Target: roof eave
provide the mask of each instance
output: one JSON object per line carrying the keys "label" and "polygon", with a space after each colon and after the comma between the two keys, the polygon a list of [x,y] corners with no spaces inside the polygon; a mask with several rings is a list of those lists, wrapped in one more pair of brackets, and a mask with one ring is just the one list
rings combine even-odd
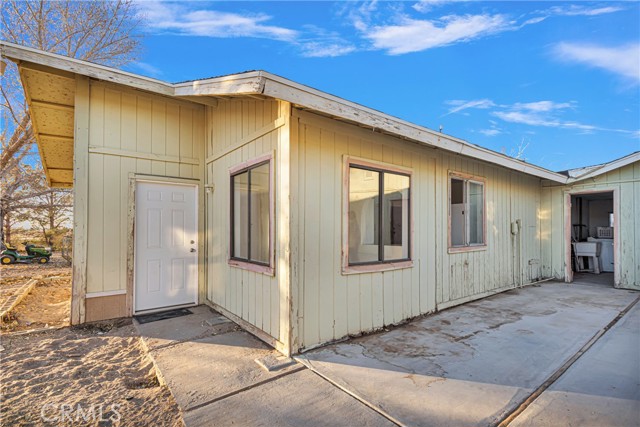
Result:
{"label": "roof eave", "polygon": [[326,115],[376,129],[432,147],[479,159],[530,175],[560,183],[566,183],[568,179],[566,176],[469,143],[465,141],[397,118],[264,71],[257,71],[208,79],[172,84],[103,66],[2,41],[0,45],[2,55],[17,61],[31,62],[66,71],[143,90],[179,98],[188,97],[193,100],[208,97],[243,96],[265,96],[283,100]]}
{"label": "roof eave", "polygon": [[174,90],[173,85],[165,82],[104,66],[56,54],[22,46],[4,41],[0,41],[0,48],[2,56],[17,62],[21,61],[34,63],[73,73],[120,84],[169,96],[174,96]]}

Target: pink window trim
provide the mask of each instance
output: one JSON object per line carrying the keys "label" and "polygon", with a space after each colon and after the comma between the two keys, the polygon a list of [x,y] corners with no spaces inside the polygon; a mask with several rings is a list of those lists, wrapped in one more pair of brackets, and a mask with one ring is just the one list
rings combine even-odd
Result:
{"label": "pink window trim", "polygon": [[[389,271],[409,268],[413,267],[414,247],[414,217],[413,212],[415,204],[414,199],[414,177],[412,169],[402,167],[382,162],[344,155],[343,162],[343,205],[342,220],[343,224],[342,249],[342,275]],[[402,261],[360,265],[349,265],[349,247],[348,243],[349,233],[349,223],[348,219],[349,209],[349,168],[353,165],[373,168],[393,173],[394,172],[410,176],[410,187],[409,191],[410,203],[410,230],[409,228],[410,242],[409,251],[411,259]]]}
{"label": "pink window trim", "polygon": [[235,259],[229,259],[228,263],[230,266],[254,272],[268,275],[272,276],[276,275],[273,266],[267,266]]}
{"label": "pink window trim", "polygon": [[[274,182],[275,178],[273,157],[273,153],[268,153],[237,165],[229,169],[229,185],[232,176],[255,165],[269,161],[270,184],[269,195],[270,200],[269,225],[269,264],[268,266],[231,258],[231,240],[229,240],[228,253],[228,266],[239,268],[258,273],[275,276],[275,201]],[[229,225],[230,223],[229,239],[233,239],[233,234],[231,212],[231,204],[229,204]]]}
{"label": "pink window trim", "polygon": [[409,268],[413,267],[414,264],[413,260],[406,260],[408,261],[392,262],[387,262],[374,264],[364,265],[350,265],[343,269],[343,274],[347,275],[350,274],[368,273],[375,272],[380,272],[396,270]]}
{"label": "pink window trim", "polygon": [[455,253],[473,252],[478,251],[483,251],[488,249],[487,243],[482,245],[462,246],[457,246],[448,248],[448,253],[452,254]]}

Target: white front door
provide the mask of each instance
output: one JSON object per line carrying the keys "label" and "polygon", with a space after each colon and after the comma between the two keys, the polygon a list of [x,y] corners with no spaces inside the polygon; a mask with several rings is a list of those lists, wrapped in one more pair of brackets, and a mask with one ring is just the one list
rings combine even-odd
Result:
{"label": "white front door", "polygon": [[197,202],[197,187],[193,185],[182,185],[152,182],[137,182],[135,196],[136,209],[135,222],[135,275],[134,298],[135,312],[179,305],[191,304],[197,302]]}

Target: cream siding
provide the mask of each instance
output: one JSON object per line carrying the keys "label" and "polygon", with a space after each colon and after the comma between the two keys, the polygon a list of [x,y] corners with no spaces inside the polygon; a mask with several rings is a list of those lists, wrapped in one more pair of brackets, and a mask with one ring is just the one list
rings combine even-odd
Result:
{"label": "cream siding", "polygon": [[565,280],[565,271],[566,263],[571,261],[566,259],[566,238],[565,215],[567,208],[565,204],[565,198],[567,194],[589,191],[614,191],[614,212],[616,216],[617,226],[616,236],[619,241],[615,243],[618,259],[615,264],[617,269],[615,276],[617,287],[633,289],[640,289],[640,162],[636,162],[584,181],[578,181],[569,185],[561,185],[545,182],[542,189],[543,235],[543,275]]}
{"label": "cream siding", "polygon": [[[461,156],[457,156],[365,130],[295,109],[293,130],[298,129],[296,137],[292,137],[292,202],[294,287],[298,293],[294,313],[299,335],[294,347],[304,349],[329,341],[377,329],[419,315],[533,281],[540,277],[540,231],[539,210],[540,202],[539,179]],[[391,271],[344,275],[341,270],[343,177],[343,164],[345,155],[386,163],[412,170],[413,242],[413,267]],[[448,254],[448,186],[449,172],[457,172],[486,178],[487,250]],[[522,232],[514,237],[511,233],[511,223],[519,219],[522,224]]]}
{"label": "cream siding", "polygon": [[[289,268],[288,257],[288,199],[286,195],[289,178],[286,168],[288,148],[288,103],[270,100],[242,99],[220,100],[217,107],[209,107],[207,115],[207,155],[206,176],[207,234],[208,300],[266,333],[280,343],[273,343],[280,347],[289,341],[289,305],[287,301]],[[275,276],[228,265],[230,250],[230,169],[244,162],[250,161],[266,154],[272,154],[275,174],[272,178],[276,200],[274,224],[276,228],[274,247],[276,251]]]}
{"label": "cream siding", "polygon": [[200,162],[204,152],[204,107],[107,83],[91,81],[89,98],[88,213],[87,237],[89,246],[87,256],[87,293],[127,290],[127,258],[131,241],[129,234],[128,215],[130,200],[130,177],[134,174],[190,179],[196,184],[200,184]]}

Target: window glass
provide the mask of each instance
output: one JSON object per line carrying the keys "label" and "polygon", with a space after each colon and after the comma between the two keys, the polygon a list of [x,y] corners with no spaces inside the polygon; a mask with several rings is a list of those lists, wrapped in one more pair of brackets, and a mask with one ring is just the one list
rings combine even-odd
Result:
{"label": "window glass", "polygon": [[469,226],[469,244],[483,244],[484,242],[483,218],[484,214],[484,201],[483,186],[481,183],[469,182],[468,198]]}
{"label": "window glass", "polygon": [[379,248],[378,244],[379,236],[379,172],[351,167],[349,175],[349,216],[348,220],[349,234],[349,263],[358,263],[375,262],[379,260]]}
{"label": "window glass", "polygon": [[248,228],[246,219],[248,214],[248,172],[243,172],[232,177],[233,191],[233,257],[247,259],[248,257]]}
{"label": "window glass", "polygon": [[232,249],[231,258],[262,264],[269,264],[270,258],[270,214],[271,210],[270,201],[270,163],[267,162],[253,166],[236,174],[231,177],[232,187]]}
{"label": "window glass", "polygon": [[404,259],[409,258],[409,190],[410,180],[407,176],[384,172],[384,181],[383,208],[382,210],[383,222],[384,261]]}
{"label": "window glass", "polygon": [[451,246],[465,246],[466,226],[464,196],[464,181],[459,179],[451,178],[451,199],[450,214]]}
{"label": "window glass", "polygon": [[451,204],[460,204],[464,203],[464,180],[452,178],[451,181]]}
{"label": "window glass", "polygon": [[450,180],[450,241],[451,247],[464,247],[474,245],[484,245],[484,223],[485,219],[484,204],[484,183],[453,177]]}
{"label": "window glass", "polygon": [[251,180],[251,192],[250,190],[251,204],[250,233],[251,237],[251,259],[258,262],[269,263],[269,221],[270,205],[269,182],[269,164],[267,163],[250,170]]}

